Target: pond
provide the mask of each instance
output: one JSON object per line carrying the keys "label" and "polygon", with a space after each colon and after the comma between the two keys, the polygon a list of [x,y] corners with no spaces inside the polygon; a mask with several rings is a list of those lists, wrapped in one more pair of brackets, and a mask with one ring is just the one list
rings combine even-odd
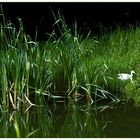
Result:
{"label": "pond", "polygon": [[137,108],[132,105],[134,104],[119,104],[112,109],[108,109],[103,111],[103,115],[106,121],[108,121],[108,122],[105,129],[104,130],[105,137],[118,138],[139,138],[140,136],[140,116],[140,108]]}
{"label": "pond", "polygon": [[[90,125],[89,127],[87,126],[87,131],[83,132],[81,132],[80,137],[95,137],[118,138],[136,138],[140,137],[140,117],[139,119],[140,113],[140,109],[133,106],[133,104],[131,103],[125,104],[127,103],[119,103],[111,107],[109,107],[105,109],[102,108],[98,111],[97,111],[92,107],[91,106],[89,110],[85,110],[90,114],[90,123],[87,125]],[[59,130],[62,127],[66,117],[67,111],[66,112],[62,112],[62,104],[59,104],[56,112],[55,117],[59,114],[61,117],[57,119],[55,126],[57,126],[59,127],[55,130]],[[75,113],[77,113],[77,117],[83,118],[84,117],[83,112],[83,110],[85,114],[84,108],[82,111],[82,107],[79,107],[78,111]],[[71,118],[69,122],[67,123],[73,123],[77,121],[77,124],[80,123],[82,124],[81,119],[73,120],[72,115]],[[73,110],[75,108],[70,108],[70,111],[74,113]],[[78,128],[75,128],[75,131],[78,131]],[[84,118],[83,121],[85,120]],[[91,123],[92,121],[92,125]]]}
{"label": "pond", "polygon": [[1,114],[0,119],[1,128],[0,129],[0,137],[30,137],[47,138],[45,137],[52,138],[91,138],[133,138],[140,137],[140,109],[135,107],[130,103],[127,104],[122,102],[114,104],[110,107],[110,105],[96,107],[90,104],[85,104],[85,105],[73,102],[60,102],[44,106],[34,107],[30,108],[27,112],[17,111],[6,112]]}

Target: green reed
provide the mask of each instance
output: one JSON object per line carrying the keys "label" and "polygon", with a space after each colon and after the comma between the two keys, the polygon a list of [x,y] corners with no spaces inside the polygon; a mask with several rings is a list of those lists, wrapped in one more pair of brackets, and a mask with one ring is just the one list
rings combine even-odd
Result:
{"label": "green reed", "polygon": [[[13,24],[9,22],[2,16],[4,18],[4,22],[1,26],[1,37],[0,35],[1,42],[7,42],[2,44],[1,61],[2,67],[1,74],[4,79],[1,79],[2,83],[2,94],[4,105],[6,111],[6,101],[8,106],[7,108],[11,105],[15,109],[20,106],[21,100],[25,105],[24,109],[29,107],[26,105],[28,99],[31,106],[36,104],[40,105],[44,102],[46,97],[51,97],[52,94],[58,92],[60,93],[63,92],[65,96],[77,100],[77,95],[85,94],[88,102],[93,102],[91,92],[93,87],[97,87],[98,81],[102,79],[107,84],[105,72],[107,68],[106,63],[102,62],[102,58],[96,56],[96,52],[95,48],[98,43],[94,38],[91,42],[88,38],[88,35],[84,40],[78,33],[77,28],[77,24],[75,21],[74,30],[74,35],[72,30],[68,28],[64,18],[59,11],[58,13],[58,17],[54,16],[56,23],[53,25],[57,25],[57,26],[61,35],[57,35],[54,31],[49,35],[49,39],[43,44],[34,41],[28,36],[24,30],[21,19],[19,18],[19,23],[20,27],[18,31],[16,29]],[[61,79],[61,85],[59,85]],[[95,96],[97,94],[95,91]]]}

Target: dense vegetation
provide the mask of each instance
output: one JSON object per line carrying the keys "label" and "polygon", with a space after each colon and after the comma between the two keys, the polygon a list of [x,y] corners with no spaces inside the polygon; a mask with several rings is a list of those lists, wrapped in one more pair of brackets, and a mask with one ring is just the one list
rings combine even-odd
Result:
{"label": "dense vegetation", "polygon": [[[1,15],[3,22],[0,26],[0,66],[1,64],[0,71],[0,107],[2,114],[1,121],[2,127],[0,135],[2,137],[31,137],[29,136],[38,137],[55,137],[50,133],[53,129],[49,106],[49,104],[53,103],[59,99],[62,100],[67,100],[67,102],[79,102],[83,104],[87,103],[88,106],[96,106],[100,102],[105,100],[108,102],[117,102],[124,99],[125,100],[133,99],[136,105],[140,106],[140,87],[139,89],[140,59],[139,55],[140,49],[140,27],[135,28],[131,27],[127,30],[122,30],[119,28],[115,31],[109,34],[105,34],[99,37],[92,37],[88,35],[86,37],[78,34],[76,21],[72,30],[68,28],[63,16],[58,11],[58,17],[54,16],[56,22],[54,25],[58,26],[59,35],[54,31],[50,34],[48,34],[49,38],[44,43],[31,39],[24,30],[21,19],[19,19],[20,27],[18,31],[11,22],[6,20],[3,14]],[[133,83],[129,80],[125,81],[118,80],[118,73],[124,72],[129,73],[133,69],[136,73],[133,78]],[[30,125],[30,110],[33,106],[38,114],[34,120],[38,123],[36,126]],[[67,123],[66,122],[62,131],[62,135],[56,133],[55,138],[60,136],[64,137],[71,136],[72,133],[68,133],[67,136],[64,135],[65,127]],[[92,116],[86,116],[86,123],[90,125],[89,118]],[[83,131],[79,131],[78,137],[83,136],[79,134]],[[98,137],[98,132],[93,136]],[[95,126],[97,131],[97,125],[94,121]],[[39,124],[44,124],[38,128]],[[66,121],[69,121],[70,115]],[[24,131],[24,135],[20,134]],[[11,135],[15,133],[15,135]],[[40,136],[40,132],[42,132]]]}

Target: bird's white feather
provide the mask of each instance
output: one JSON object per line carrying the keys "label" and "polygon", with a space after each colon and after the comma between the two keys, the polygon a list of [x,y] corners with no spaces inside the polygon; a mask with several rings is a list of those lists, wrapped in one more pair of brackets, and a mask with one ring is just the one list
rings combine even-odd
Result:
{"label": "bird's white feather", "polygon": [[132,69],[131,74],[129,74],[123,73],[117,75],[119,76],[118,79],[123,80],[131,80],[132,82],[133,77],[134,72],[135,73]]}

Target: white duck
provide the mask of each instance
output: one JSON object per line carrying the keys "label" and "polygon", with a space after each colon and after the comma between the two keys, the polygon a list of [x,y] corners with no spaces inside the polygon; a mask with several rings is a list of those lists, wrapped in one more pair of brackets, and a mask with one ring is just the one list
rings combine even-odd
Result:
{"label": "white duck", "polygon": [[125,81],[125,80],[129,80],[130,79],[132,83],[133,77],[134,72],[135,73],[133,69],[131,72],[131,74],[122,73],[117,75],[119,76],[118,79]]}

